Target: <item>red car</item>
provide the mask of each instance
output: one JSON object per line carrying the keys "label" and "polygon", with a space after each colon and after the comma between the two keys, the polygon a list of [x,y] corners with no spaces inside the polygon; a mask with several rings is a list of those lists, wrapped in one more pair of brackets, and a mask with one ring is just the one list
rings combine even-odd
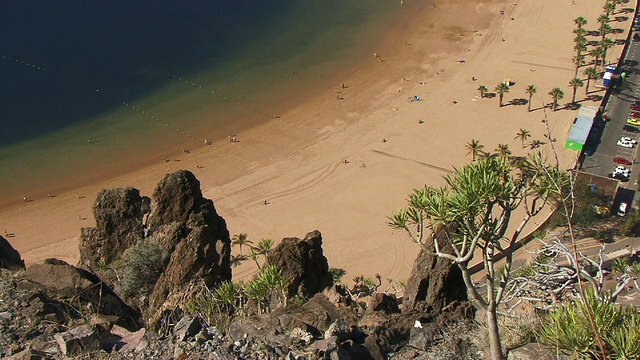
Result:
{"label": "red car", "polygon": [[632,165],[632,162],[622,157],[616,157],[612,160],[616,163],[626,165]]}
{"label": "red car", "polygon": [[640,111],[640,104],[636,105],[631,105],[630,108],[632,111]]}
{"label": "red car", "polygon": [[630,117],[636,118],[640,118],[640,112],[631,112],[630,115]]}

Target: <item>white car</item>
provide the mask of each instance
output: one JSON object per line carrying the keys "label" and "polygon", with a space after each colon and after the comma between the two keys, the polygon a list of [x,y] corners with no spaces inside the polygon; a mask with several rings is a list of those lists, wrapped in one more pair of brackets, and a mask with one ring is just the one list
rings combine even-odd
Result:
{"label": "white car", "polygon": [[632,144],[637,144],[637,140],[630,137],[621,137],[620,141],[634,143]]}
{"label": "white car", "polygon": [[614,174],[620,174],[626,177],[630,177],[630,169],[627,168],[623,166],[617,166],[614,171]]}
{"label": "white car", "polygon": [[634,143],[626,141],[623,141],[621,138],[619,141],[618,139],[617,145],[626,148],[632,148],[636,145]]}

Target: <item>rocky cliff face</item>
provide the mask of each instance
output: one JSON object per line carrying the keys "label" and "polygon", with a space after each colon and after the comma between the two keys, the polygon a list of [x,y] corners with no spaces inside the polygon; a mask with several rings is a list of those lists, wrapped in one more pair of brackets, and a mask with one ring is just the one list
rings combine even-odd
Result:
{"label": "rocky cliff face", "polygon": [[322,237],[319,231],[316,230],[307,234],[304,239],[294,238],[286,238],[281,241],[279,245],[268,254],[267,259],[267,263],[274,265],[283,271],[285,282],[288,286],[287,291],[287,297],[292,298],[297,294],[309,298],[318,293],[331,286],[333,282],[329,269],[328,262],[323,253],[322,244]]}
{"label": "rocky cliff face", "polygon": [[24,269],[25,265],[18,251],[14,249],[8,241],[4,237],[0,236],[0,268],[11,269]]}
{"label": "rocky cliff face", "polygon": [[[105,278],[115,282],[113,270],[119,271],[118,266],[126,266],[126,261],[120,261],[130,248],[142,240],[159,244],[168,252],[168,259],[154,286],[150,286],[151,292],[147,294],[136,294],[135,298],[128,299],[138,307],[148,310],[153,320],[157,320],[159,313],[166,307],[171,307],[195,284],[205,284],[212,287],[215,283],[231,280],[230,253],[230,239],[225,220],[218,215],[212,201],[202,196],[199,182],[191,172],[183,170],[166,175],[159,183],[154,192],[152,205],[142,199],[138,190],[131,188],[103,190],[98,196],[93,207],[96,224],[96,228],[82,228],[80,240],[81,265],[99,273]],[[143,218],[149,211],[147,228],[143,224]]]}

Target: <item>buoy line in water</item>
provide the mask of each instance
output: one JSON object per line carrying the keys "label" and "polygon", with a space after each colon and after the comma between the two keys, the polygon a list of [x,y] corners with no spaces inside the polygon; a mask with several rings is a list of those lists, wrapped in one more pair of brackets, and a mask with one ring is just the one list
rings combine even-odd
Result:
{"label": "buoy line in water", "polygon": [[9,56],[2,56],[3,59],[8,61],[17,63],[22,64],[28,67],[30,67],[36,70],[46,72],[47,70],[46,68],[39,66],[36,65],[20,59],[11,57]]}
{"label": "buoy line in water", "polygon": [[224,94],[216,89],[212,89],[197,83],[191,80],[184,79],[181,77],[174,74],[168,74],[168,76],[176,80],[184,83],[196,89],[199,89],[208,94],[212,94],[227,102],[241,107],[247,110],[247,111],[251,111],[264,116],[275,118],[279,118],[281,116],[274,114],[268,114],[260,109],[255,108],[249,104],[244,103]]}
{"label": "buoy line in water", "polygon": [[[186,132],[175,126],[163,120],[159,117],[151,114],[151,113],[140,108],[134,105],[127,102],[123,102],[123,104],[130,109],[144,115],[149,118],[154,120],[161,124],[182,135],[193,140],[198,140],[195,136]],[[208,142],[204,138],[203,141]]]}

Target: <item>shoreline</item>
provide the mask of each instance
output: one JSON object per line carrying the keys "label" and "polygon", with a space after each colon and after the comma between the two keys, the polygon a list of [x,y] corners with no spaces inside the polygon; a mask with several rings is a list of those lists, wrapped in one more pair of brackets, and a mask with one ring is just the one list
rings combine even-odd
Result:
{"label": "shoreline", "polygon": [[[419,249],[401,234],[386,227],[386,216],[403,204],[411,189],[427,183],[437,185],[442,183],[441,174],[470,160],[463,145],[472,138],[479,139],[490,151],[499,143],[508,143],[515,156],[526,154],[514,136],[520,127],[530,129],[534,139],[543,139],[542,111],[526,112],[526,106],[511,105],[499,108],[496,99],[479,99],[476,89],[480,83],[490,87],[508,77],[518,82],[505,97],[506,102],[524,96],[526,86],[533,83],[540,89],[534,104],[548,100],[547,89],[558,86],[566,90],[568,80],[572,75],[572,19],[581,15],[593,22],[600,9],[594,0],[578,0],[580,7],[548,0],[508,6],[505,16],[500,15],[501,4],[497,2],[467,2],[460,0],[438,6],[431,19],[427,13],[415,15],[387,37],[388,50],[379,52],[384,61],[373,58],[351,75],[339,101],[331,88],[322,91],[275,119],[238,133],[240,142],[232,144],[223,140],[186,155],[187,160],[156,165],[77,189],[85,197],[78,199],[72,191],[0,211],[0,223],[17,236],[8,239],[30,265],[51,256],[77,262],[79,227],[94,226],[90,207],[101,188],[133,186],[148,196],[165,173],[182,168],[191,170],[201,182],[203,195],[213,200],[218,212],[226,221],[231,234],[247,233],[254,243],[263,238],[280,239],[291,236],[301,237],[316,228],[323,234],[325,255],[330,266],[344,269],[348,276],[382,274],[384,278],[400,280],[407,277]],[[548,112],[554,136],[562,144],[574,115],[573,111]],[[234,280],[249,276],[256,271],[248,262],[234,269]],[[575,153],[559,149],[563,164],[570,163]],[[423,101],[408,103],[406,97],[419,95]],[[611,52],[620,52],[621,46],[616,46]]]}

